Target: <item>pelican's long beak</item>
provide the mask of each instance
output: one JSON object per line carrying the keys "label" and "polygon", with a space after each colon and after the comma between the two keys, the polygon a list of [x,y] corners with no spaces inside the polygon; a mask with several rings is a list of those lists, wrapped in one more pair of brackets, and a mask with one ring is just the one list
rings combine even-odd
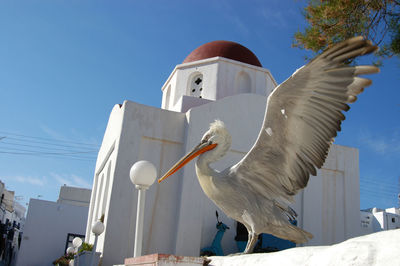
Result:
{"label": "pelican's long beak", "polygon": [[179,160],[165,175],[159,179],[158,178],[158,183],[161,183],[163,180],[172,175],[196,157],[205,152],[213,149],[218,145],[208,142],[204,142],[206,143],[201,143],[199,144],[191,151]]}

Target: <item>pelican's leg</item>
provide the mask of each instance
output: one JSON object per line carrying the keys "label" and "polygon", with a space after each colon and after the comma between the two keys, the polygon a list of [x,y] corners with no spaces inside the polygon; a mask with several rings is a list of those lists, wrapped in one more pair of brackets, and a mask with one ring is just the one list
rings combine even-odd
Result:
{"label": "pelican's leg", "polygon": [[255,246],[257,242],[258,236],[259,235],[251,231],[249,231],[248,240],[246,247],[243,253],[245,254],[249,254],[252,253]]}

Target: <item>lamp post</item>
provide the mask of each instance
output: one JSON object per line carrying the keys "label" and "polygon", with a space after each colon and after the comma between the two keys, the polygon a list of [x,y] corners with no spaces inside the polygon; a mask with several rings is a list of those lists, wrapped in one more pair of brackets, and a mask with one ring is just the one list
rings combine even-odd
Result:
{"label": "lamp post", "polygon": [[134,257],[141,256],[142,251],[143,229],[144,216],[145,198],[145,193],[148,188],[153,184],[156,178],[157,172],[155,166],[151,163],[147,161],[138,161],[131,167],[130,172],[130,178],[132,182],[138,190],[137,212],[136,221],[135,236]]}
{"label": "lamp post", "polygon": [[[66,251],[67,254],[70,255],[74,254],[74,249],[75,251],[74,247],[68,247]],[[72,262],[70,262],[74,260],[72,259],[69,263],[69,265],[72,265]]]}
{"label": "lamp post", "polygon": [[94,259],[96,251],[96,247],[98,238],[98,236],[104,232],[104,224],[100,221],[96,221],[92,226],[92,232],[94,233],[95,237],[95,239],[92,250],[90,262],[90,266],[94,266]]}
{"label": "lamp post", "polygon": [[82,239],[79,237],[75,237],[72,242],[74,249],[75,247],[76,255],[76,260],[77,266],[79,265],[79,248],[82,244]]}

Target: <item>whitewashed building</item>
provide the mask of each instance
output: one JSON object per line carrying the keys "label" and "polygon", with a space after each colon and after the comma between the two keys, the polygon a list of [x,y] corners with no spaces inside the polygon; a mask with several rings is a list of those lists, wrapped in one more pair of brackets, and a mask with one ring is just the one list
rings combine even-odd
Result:
{"label": "whitewashed building", "polygon": [[[267,96],[277,84],[269,70],[263,67],[252,52],[239,44],[223,41],[216,41],[201,46],[192,52],[183,63],[176,66],[162,88],[163,93],[161,109],[126,101],[121,105],[115,105],[111,113],[97,160],[86,232],[86,241],[93,244],[94,238],[89,233],[93,222],[105,215],[105,231],[99,238],[97,250],[103,253],[103,265],[122,264],[125,258],[133,256],[137,193],[129,178],[130,167],[138,160],[148,160],[156,166],[159,176],[166,172],[173,164],[199,141],[211,122],[217,119],[223,120],[232,136],[232,146],[226,157],[212,166],[220,170],[240,160],[252,146],[258,134],[263,120]],[[147,191],[143,248],[143,254],[164,253],[192,256],[198,256],[201,248],[210,245],[215,234],[215,210],[219,209],[203,194],[195,173],[194,163],[190,163],[177,173],[160,184],[155,184]],[[311,177],[308,187],[296,197],[296,202],[293,207],[299,215],[297,224],[315,236],[305,245],[325,245],[339,242],[360,234],[358,149],[333,145],[325,164],[316,177]],[[226,231],[222,244],[225,254],[237,252],[235,241],[235,222],[219,212],[221,220],[232,228]]]}
{"label": "whitewashed building", "polygon": [[76,206],[81,206],[88,207],[88,206],[90,202],[91,194],[91,189],[73,187],[65,185],[60,188],[59,197],[57,201],[57,203],[62,204],[68,204]]}
{"label": "whitewashed building", "polygon": [[19,197],[15,197],[15,192],[6,189],[4,183],[0,181],[0,214],[1,230],[0,241],[3,245],[1,250],[3,259],[3,262],[11,265],[15,265],[15,257],[17,256],[19,249],[19,242],[23,229],[25,221],[25,216],[26,208],[15,200]]}
{"label": "whitewashed building", "polygon": [[18,202],[17,201],[13,201],[12,206],[12,211],[8,211],[7,209],[4,218],[3,223],[7,223],[7,221],[12,225],[16,226],[17,227],[22,231],[23,228],[25,223],[25,216],[26,208]]}
{"label": "whitewashed building", "polygon": [[19,266],[51,266],[53,261],[65,254],[66,248],[71,245],[72,239],[76,236],[84,238],[91,190],[82,188],[69,187],[64,185],[60,189],[59,198],[57,202],[35,199],[30,199],[28,211],[23,235],[16,265]]}
{"label": "whitewashed building", "polygon": [[364,235],[372,233],[386,230],[399,229],[400,227],[400,209],[393,207],[394,208],[380,209],[376,208],[372,208],[367,210],[363,210],[360,212],[361,222],[361,234]]}
{"label": "whitewashed building", "polygon": [[15,200],[15,191],[10,191],[6,189],[4,183],[0,181],[0,222],[4,224],[10,223],[10,224],[15,226],[22,230],[25,220],[25,216],[26,208]]}

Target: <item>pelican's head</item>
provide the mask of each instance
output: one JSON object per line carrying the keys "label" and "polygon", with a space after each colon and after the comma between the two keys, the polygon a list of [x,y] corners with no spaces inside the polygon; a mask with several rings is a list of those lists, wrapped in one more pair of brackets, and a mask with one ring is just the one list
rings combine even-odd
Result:
{"label": "pelican's head", "polygon": [[216,144],[217,146],[213,149],[208,152],[207,155],[210,161],[215,161],[219,159],[225,155],[229,149],[231,145],[231,137],[225,126],[223,122],[219,120],[215,120],[210,126],[209,130],[204,134],[201,140],[201,143],[205,143],[209,142],[211,144]]}
{"label": "pelican's head", "polygon": [[225,126],[223,122],[219,120],[215,120],[210,126],[209,130],[204,134],[199,144],[194,147],[194,149],[187,154],[182,158],[162,177],[158,180],[158,184],[159,183],[176,172],[185,165],[199,155],[206,156],[208,162],[216,161],[225,155],[229,149],[231,145],[231,137]]}

